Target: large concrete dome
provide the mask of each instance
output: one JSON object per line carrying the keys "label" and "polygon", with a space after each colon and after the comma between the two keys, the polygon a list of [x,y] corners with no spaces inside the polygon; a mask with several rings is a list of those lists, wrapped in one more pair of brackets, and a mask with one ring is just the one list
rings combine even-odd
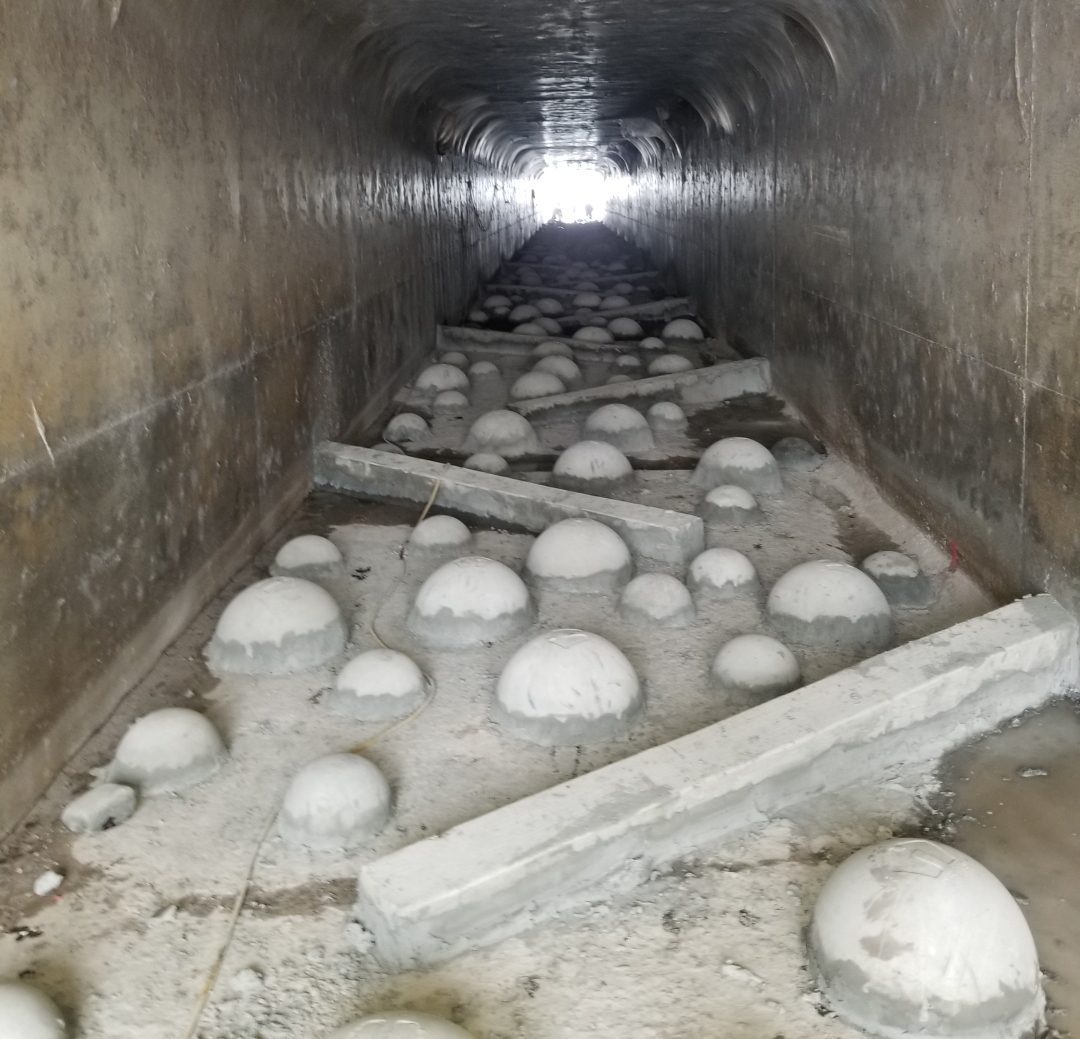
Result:
{"label": "large concrete dome", "polygon": [[835,1011],[849,1024],[884,1039],[1017,1039],[1038,1034],[1043,1025],[1044,1001],[1036,949],[1026,921],[1013,896],[988,870],[964,853],[924,839],[904,839],[864,849],[844,861],[822,888],[813,912],[809,941],[812,964]]}
{"label": "large concrete dome", "polygon": [[575,629],[563,629],[548,632],[528,642],[515,653],[501,674],[496,691],[495,716],[516,735],[542,745],[572,745],[609,739],[629,726],[645,702],[636,673],[622,652],[601,636]]}

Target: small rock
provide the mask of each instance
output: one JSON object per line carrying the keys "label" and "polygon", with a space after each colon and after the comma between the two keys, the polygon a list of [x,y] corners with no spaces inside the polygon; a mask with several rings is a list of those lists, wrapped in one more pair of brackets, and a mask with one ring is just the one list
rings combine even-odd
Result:
{"label": "small rock", "polygon": [[229,983],[230,990],[239,994],[249,993],[262,989],[264,985],[264,978],[262,974],[253,968],[249,967],[240,970],[233,976]]}
{"label": "small rock", "polygon": [[134,789],[126,785],[114,783],[103,783],[78,797],[65,808],[60,818],[66,827],[76,833],[99,831],[124,822],[134,813],[137,800]]}
{"label": "small rock", "polygon": [[53,870],[48,870],[39,876],[35,881],[33,885],[34,894],[40,897],[44,897],[59,888],[65,879],[63,875]]}
{"label": "small rock", "polygon": [[1026,767],[1020,769],[1018,774],[1023,778],[1045,777],[1049,776],[1049,772],[1044,769],[1036,767]]}

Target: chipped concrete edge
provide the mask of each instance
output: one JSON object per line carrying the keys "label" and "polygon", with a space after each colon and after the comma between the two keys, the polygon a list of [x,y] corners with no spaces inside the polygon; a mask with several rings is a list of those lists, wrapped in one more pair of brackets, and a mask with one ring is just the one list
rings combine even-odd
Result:
{"label": "chipped concrete edge", "polygon": [[1024,600],[898,648],[763,705],[529,797],[361,867],[355,917],[374,938],[376,955],[385,965],[404,970],[441,961],[473,948],[491,945],[611,887],[625,889],[676,860],[764,824],[781,813],[816,796],[885,780],[896,770],[923,762],[930,768],[943,753],[1078,686],[1077,622],[1050,596]]}
{"label": "chipped concrete edge", "polygon": [[426,502],[436,481],[441,481],[435,505],[486,521],[509,523],[537,533],[563,519],[582,516],[603,522],[619,533],[637,557],[667,564],[683,565],[704,549],[704,526],[700,517],[525,482],[516,479],[366,448],[323,441],[315,450],[315,483],[374,499]]}

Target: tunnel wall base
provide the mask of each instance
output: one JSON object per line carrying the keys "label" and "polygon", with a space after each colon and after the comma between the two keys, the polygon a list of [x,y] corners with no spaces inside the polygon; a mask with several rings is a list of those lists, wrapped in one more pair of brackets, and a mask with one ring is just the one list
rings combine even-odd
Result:
{"label": "tunnel wall base", "polygon": [[371,115],[378,107],[341,73],[338,51],[321,68],[317,18],[280,5],[68,3],[28,0],[5,9],[0,46],[0,706],[0,835],[27,810],[54,774],[170,641],[296,505],[310,485],[312,444],[376,419],[383,404],[433,347],[436,322],[460,317],[478,281],[535,228],[534,215],[517,184],[488,169],[434,154],[433,145]]}

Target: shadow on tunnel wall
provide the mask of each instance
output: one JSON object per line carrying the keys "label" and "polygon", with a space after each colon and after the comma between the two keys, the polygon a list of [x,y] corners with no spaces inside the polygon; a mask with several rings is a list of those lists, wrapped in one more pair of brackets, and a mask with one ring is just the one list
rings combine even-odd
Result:
{"label": "shadow on tunnel wall", "polygon": [[681,154],[637,175],[611,209],[610,224],[677,270],[711,320],[773,363],[778,384],[835,447],[869,468],[887,491],[946,543],[954,540],[965,561],[1003,597],[1049,588],[1074,610],[1080,609],[1080,132],[1076,103],[1080,13],[1068,0],[959,0],[917,44],[866,66],[840,83],[823,71],[754,120],[745,119],[729,133],[697,138]]}
{"label": "shadow on tunnel wall", "polygon": [[433,346],[435,320],[458,317],[480,278],[534,229],[533,216],[514,182],[481,165],[444,157],[375,117],[369,101],[297,54],[296,44],[250,24],[250,6],[27,0],[5,6],[0,38],[0,652],[0,835],[26,811],[53,775],[205,602],[293,510],[309,487],[312,443],[376,418],[394,389]]}

